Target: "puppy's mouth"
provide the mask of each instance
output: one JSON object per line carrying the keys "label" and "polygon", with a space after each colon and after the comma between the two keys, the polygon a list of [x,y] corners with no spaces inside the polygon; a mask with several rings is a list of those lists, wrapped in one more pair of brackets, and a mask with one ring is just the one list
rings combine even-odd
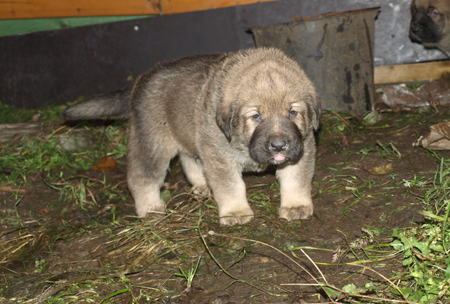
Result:
{"label": "puppy's mouth", "polygon": [[281,154],[278,154],[274,156],[273,159],[278,162],[286,160],[286,156],[285,156]]}
{"label": "puppy's mouth", "polygon": [[280,152],[279,154],[277,154],[272,158],[269,160],[269,164],[270,163],[274,165],[282,164],[283,163],[289,159],[284,155],[283,156]]}
{"label": "puppy's mouth", "polygon": [[422,43],[422,41],[419,36],[418,36],[414,33],[411,31],[410,30],[410,35],[409,35],[412,42],[417,43]]}

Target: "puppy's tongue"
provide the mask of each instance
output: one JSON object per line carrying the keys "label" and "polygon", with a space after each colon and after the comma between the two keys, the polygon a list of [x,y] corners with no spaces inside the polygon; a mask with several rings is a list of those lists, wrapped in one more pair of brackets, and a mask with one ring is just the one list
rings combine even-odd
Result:
{"label": "puppy's tongue", "polygon": [[278,155],[275,155],[274,160],[277,161],[281,161],[285,160],[285,156],[280,154],[276,154]]}

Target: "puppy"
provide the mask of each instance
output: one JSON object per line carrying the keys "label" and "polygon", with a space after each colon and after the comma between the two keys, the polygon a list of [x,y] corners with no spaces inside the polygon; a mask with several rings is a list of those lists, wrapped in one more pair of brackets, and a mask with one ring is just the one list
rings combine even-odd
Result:
{"label": "puppy", "polygon": [[411,5],[411,13],[412,17],[410,25],[410,39],[414,42],[422,43],[425,47],[438,48],[448,56],[450,57],[450,27],[449,23],[450,13],[450,1],[446,0],[412,0]]}
{"label": "puppy", "polygon": [[161,65],[138,78],[131,92],[119,92],[90,100],[67,108],[63,114],[70,119],[92,119],[129,118],[128,186],[134,198],[138,217],[144,217],[151,213],[165,213],[166,205],[160,198],[160,192],[171,158],[179,155],[185,174],[197,193],[202,194],[211,190],[218,206],[221,225],[243,224],[251,220],[253,213],[246,199],[246,187],[242,178],[242,171],[263,171],[270,165],[275,165],[281,189],[281,204],[278,215],[290,221],[309,217],[313,212],[311,193],[311,181],[314,173],[315,157],[315,145],[314,132],[318,127],[321,109],[314,86],[296,62],[276,48],[246,50],[228,54],[194,56]]}

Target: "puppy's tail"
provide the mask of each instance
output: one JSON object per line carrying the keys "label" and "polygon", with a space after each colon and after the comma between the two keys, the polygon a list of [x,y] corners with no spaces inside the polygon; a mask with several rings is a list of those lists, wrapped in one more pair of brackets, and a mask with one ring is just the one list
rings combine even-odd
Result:
{"label": "puppy's tail", "polygon": [[64,110],[63,115],[66,118],[72,120],[85,120],[100,119],[104,120],[123,119],[128,119],[130,112],[130,100],[132,87],[100,95],[90,99],[88,99],[77,104],[70,106]]}

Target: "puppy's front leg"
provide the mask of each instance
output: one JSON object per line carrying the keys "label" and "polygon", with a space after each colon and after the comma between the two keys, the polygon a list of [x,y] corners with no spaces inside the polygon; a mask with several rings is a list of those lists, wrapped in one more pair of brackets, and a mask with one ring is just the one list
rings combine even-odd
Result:
{"label": "puppy's front leg", "polygon": [[314,135],[312,132],[305,138],[304,143],[305,151],[302,157],[297,163],[283,166],[277,169],[276,173],[280,183],[281,201],[279,212],[279,217],[287,219],[289,221],[309,218],[313,213],[313,204],[311,195],[312,179],[314,174],[315,158],[315,142]]}
{"label": "puppy's front leg", "polygon": [[205,175],[211,188],[218,207],[220,222],[221,225],[230,226],[236,224],[244,224],[250,221],[253,217],[253,212],[248,203],[246,196],[246,188],[241,172],[236,165],[223,158],[217,156],[213,159],[204,160]]}

